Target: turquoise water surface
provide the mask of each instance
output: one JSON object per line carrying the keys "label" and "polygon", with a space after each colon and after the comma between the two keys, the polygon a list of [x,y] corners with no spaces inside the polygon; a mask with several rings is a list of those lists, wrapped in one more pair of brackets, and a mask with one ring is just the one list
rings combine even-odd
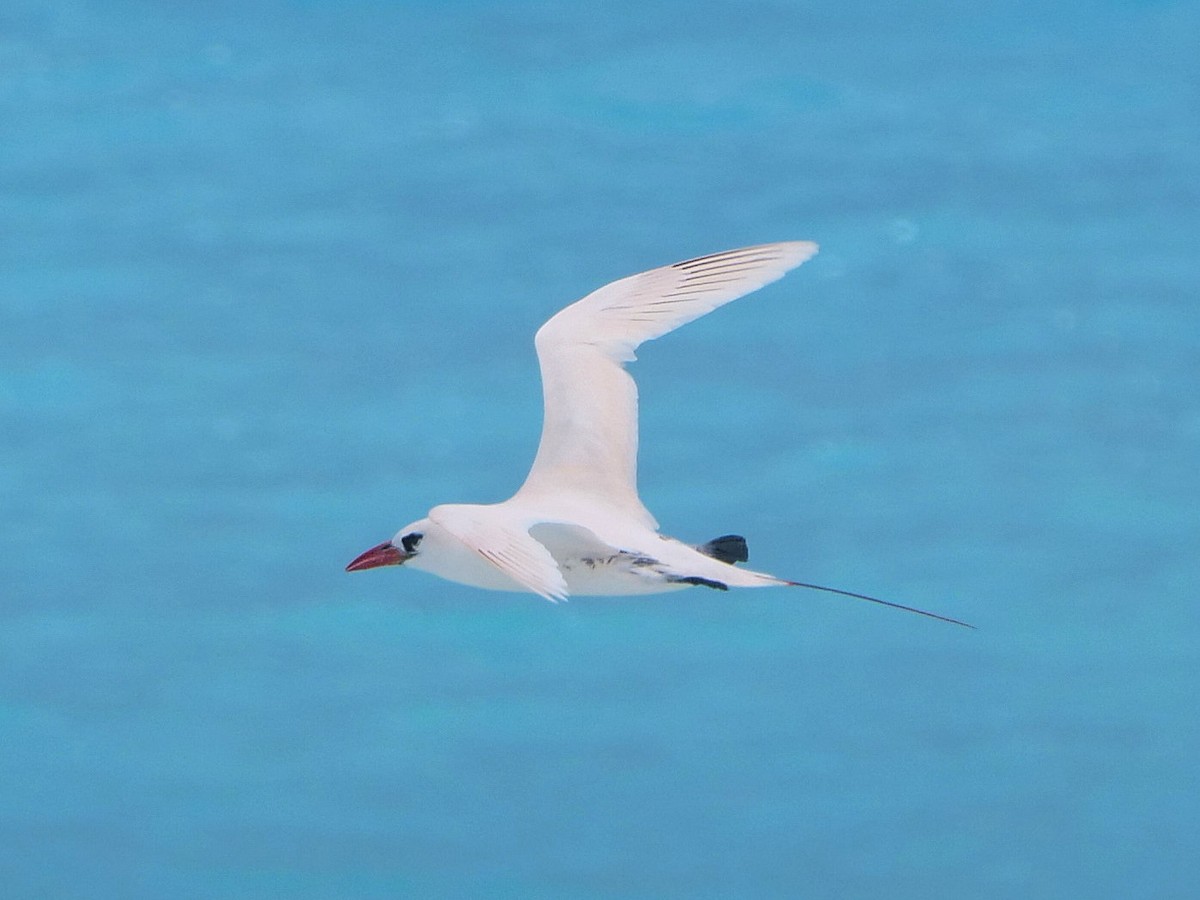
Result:
{"label": "turquoise water surface", "polygon": [[[769,897],[836,898],[1180,898],[1196,896],[1200,733],[1200,255],[1200,5],[1194,2],[611,2],[5,2],[0,10],[0,891],[10,898]],[[782,590],[547,602],[474,590],[398,569],[345,575],[349,559],[440,502],[502,500],[520,483],[536,447],[541,406],[531,334],[556,309],[612,278],[705,252],[783,238],[820,241],[822,254],[781,282],[641,349],[642,493],[667,533],[690,540],[745,533],[756,568],[934,609],[977,624],[976,632],[826,594]]]}

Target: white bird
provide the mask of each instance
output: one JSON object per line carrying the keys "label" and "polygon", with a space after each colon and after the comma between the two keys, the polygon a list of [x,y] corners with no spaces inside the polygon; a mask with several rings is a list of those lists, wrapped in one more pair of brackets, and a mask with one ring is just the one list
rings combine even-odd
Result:
{"label": "white bird", "polygon": [[442,504],[350,562],[347,571],[402,564],[460,583],[492,590],[530,592],[555,602],[573,595],[642,595],[699,586],[723,590],[733,587],[799,586],[846,595],[961,624],[957,620],[848,591],[790,581],[733,565],[748,560],[745,539],[730,534],[697,547],[658,533],[658,524],[639,498],[636,484],[637,388],[623,364],[634,360],[636,348],[778,279],[816,254],[816,243],[799,241],[759,245],[703,256],[637,274],[607,284],[557,313],[538,330],[535,339],[544,392],[544,423],[539,447],[528,478],[512,498],[496,504]]}

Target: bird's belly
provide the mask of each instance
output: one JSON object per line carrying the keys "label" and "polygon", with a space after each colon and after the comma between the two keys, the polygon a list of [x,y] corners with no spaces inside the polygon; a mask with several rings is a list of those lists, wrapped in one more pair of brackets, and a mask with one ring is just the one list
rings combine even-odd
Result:
{"label": "bird's belly", "polygon": [[652,560],[631,559],[627,554],[613,557],[570,557],[557,559],[571,595],[578,596],[621,596],[638,595],[676,591],[688,586],[670,580]]}

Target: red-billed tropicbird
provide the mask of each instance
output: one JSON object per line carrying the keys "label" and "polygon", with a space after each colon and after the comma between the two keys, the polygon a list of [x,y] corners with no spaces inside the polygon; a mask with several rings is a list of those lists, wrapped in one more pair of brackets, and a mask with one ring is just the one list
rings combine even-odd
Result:
{"label": "red-billed tropicbird", "polygon": [[497,504],[443,504],[350,562],[347,571],[402,564],[460,583],[493,590],[531,592],[555,602],[572,595],[640,595],[700,586],[725,590],[731,587],[800,586],[851,596],[960,624],[957,620],[848,591],[791,581],[734,566],[748,558],[744,538],[730,534],[697,547],[658,533],[658,523],[640,501],[636,487],[637,389],[623,364],[634,360],[636,348],[778,279],[817,253],[816,243],[799,241],[752,246],[698,257],[624,278],[601,287],[556,314],[539,329],[535,338],[544,391],[544,426],[536,458],[524,483],[513,497]]}

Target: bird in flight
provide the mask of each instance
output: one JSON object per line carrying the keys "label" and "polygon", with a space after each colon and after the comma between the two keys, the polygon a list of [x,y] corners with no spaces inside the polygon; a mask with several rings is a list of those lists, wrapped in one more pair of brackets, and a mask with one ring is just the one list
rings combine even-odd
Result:
{"label": "bird in flight", "polygon": [[535,342],[543,382],[544,420],[540,443],[528,478],[512,498],[496,504],[441,504],[388,540],[362,553],[346,567],[347,572],[402,564],[455,582],[492,590],[530,592],[555,602],[573,595],[643,595],[700,586],[724,591],[732,587],[799,586],[874,602],[961,625],[966,623],[930,612],[836,588],[791,581],[736,566],[749,558],[744,538],[728,534],[696,547],[659,533],[658,524],[639,498],[636,484],[637,426],[637,388],[625,367],[640,346],[778,279],[813,256],[818,248],[813,242],[795,241],[760,245],[711,254],[636,274],[605,285],[558,312],[537,331]]}

